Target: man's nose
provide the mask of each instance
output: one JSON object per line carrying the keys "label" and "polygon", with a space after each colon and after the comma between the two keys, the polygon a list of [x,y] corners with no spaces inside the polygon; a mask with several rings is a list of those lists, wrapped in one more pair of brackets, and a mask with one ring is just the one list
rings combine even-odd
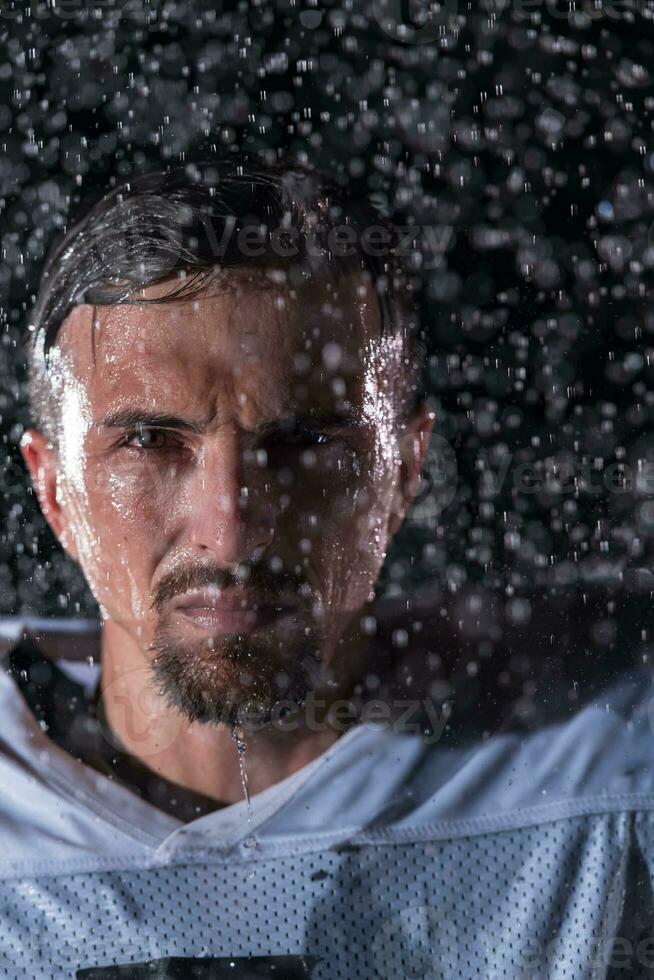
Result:
{"label": "man's nose", "polygon": [[210,552],[213,560],[227,567],[258,561],[273,540],[275,531],[271,497],[265,485],[265,474],[256,464],[256,454],[247,451],[241,430],[234,424],[226,425],[203,448],[191,490],[189,531],[191,544],[200,551]]}

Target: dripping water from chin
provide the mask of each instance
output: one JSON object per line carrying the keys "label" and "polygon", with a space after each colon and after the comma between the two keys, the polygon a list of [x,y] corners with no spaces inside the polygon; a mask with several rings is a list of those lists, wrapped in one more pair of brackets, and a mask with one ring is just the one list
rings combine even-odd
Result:
{"label": "dripping water from chin", "polygon": [[[247,818],[248,828],[251,832],[252,818],[252,806],[248,786],[248,782],[246,766],[246,753],[247,747],[242,728],[236,724],[232,730],[232,735],[235,745],[238,759],[241,784],[247,808]],[[250,832],[244,842],[244,847],[256,847],[257,845],[253,834]]]}

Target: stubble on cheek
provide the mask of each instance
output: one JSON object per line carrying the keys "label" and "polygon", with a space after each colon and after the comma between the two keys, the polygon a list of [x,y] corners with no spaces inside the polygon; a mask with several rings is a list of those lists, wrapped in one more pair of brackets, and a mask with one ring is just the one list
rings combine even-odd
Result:
{"label": "stubble on cheek", "polygon": [[108,548],[104,564],[111,569],[113,599],[117,613],[131,622],[139,633],[152,627],[150,584],[162,546],[160,539],[165,529],[166,517],[170,510],[170,493],[161,498],[161,488],[142,478],[142,474],[135,470],[130,473],[105,463],[97,469],[104,473],[103,490],[94,503],[98,521],[103,522],[103,537]]}
{"label": "stubble on cheek", "polygon": [[109,617],[141,633],[150,617],[149,583],[156,563],[157,548],[166,507],[160,496],[161,487],[144,478],[143,468],[135,465],[126,468],[117,464],[116,455],[100,450],[86,452],[77,449],[74,456],[83,466],[72,481],[63,476],[62,495],[83,572],[105,618]]}

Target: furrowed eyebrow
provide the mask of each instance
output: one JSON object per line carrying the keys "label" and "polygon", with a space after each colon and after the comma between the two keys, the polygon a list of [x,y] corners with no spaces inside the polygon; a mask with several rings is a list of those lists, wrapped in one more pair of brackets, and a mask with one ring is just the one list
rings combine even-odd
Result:
{"label": "furrowed eyebrow", "polygon": [[96,423],[96,427],[115,428],[121,428],[158,427],[176,429],[201,433],[204,427],[197,423],[179,416],[163,413],[154,413],[146,410],[132,409],[125,409],[107,415]]}
{"label": "furrowed eyebrow", "polygon": [[[255,431],[257,436],[264,437],[297,428],[314,430],[346,428],[361,424],[362,418],[352,409],[347,409],[342,412],[335,413],[307,412],[291,412],[278,419],[269,420],[257,426]],[[107,415],[94,423],[97,428],[137,428],[160,427],[188,431],[200,434],[205,430],[205,426],[183,417],[165,413],[154,413],[150,411],[137,409],[124,409]]]}

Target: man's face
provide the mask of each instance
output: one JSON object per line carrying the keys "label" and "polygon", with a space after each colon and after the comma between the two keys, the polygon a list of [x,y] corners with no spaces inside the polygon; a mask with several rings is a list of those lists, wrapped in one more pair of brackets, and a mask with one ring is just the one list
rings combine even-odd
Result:
{"label": "man's face", "polygon": [[[401,459],[396,388],[401,385],[399,340],[380,337],[379,310],[373,290],[363,279],[308,284],[292,292],[262,272],[239,270],[228,287],[211,285],[191,298],[159,303],[76,308],[62,327],[57,343],[54,379],[61,413],[56,481],[60,539],[81,566],[103,614],[135,638],[163,692],[191,720],[229,719],[248,702],[302,701],[308,692],[342,676],[338,641],[353,616],[371,596],[397,516]],[[170,286],[148,288],[138,299],[154,299],[170,292]]]}

